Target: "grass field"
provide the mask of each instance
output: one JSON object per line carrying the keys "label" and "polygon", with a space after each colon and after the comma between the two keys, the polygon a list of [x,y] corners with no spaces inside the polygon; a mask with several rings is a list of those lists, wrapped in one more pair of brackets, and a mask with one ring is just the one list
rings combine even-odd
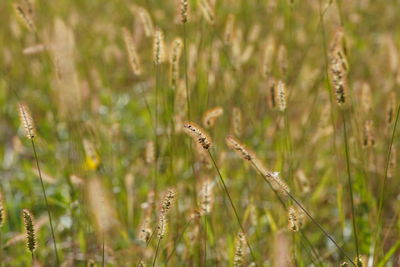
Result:
{"label": "grass field", "polygon": [[1,0],[0,5],[0,130],[0,266],[331,266],[400,267],[400,172],[396,155],[399,148],[400,74],[400,0],[308,0],[56,0]]}

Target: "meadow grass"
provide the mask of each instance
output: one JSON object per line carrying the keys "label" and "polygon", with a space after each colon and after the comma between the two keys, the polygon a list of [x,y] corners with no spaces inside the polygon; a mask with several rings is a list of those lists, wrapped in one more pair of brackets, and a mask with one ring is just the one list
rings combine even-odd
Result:
{"label": "meadow grass", "polygon": [[399,220],[399,170],[397,157],[399,147],[400,27],[397,22],[399,1],[279,0],[193,0],[77,1],[5,0],[0,2],[0,72],[1,138],[0,157],[0,266],[301,266],[400,266]]}

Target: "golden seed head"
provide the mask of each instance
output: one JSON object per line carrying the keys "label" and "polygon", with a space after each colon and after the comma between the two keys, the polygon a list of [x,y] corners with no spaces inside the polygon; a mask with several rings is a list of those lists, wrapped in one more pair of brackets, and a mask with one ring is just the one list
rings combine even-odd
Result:
{"label": "golden seed head", "polygon": [[140,231],[138,235],[139,240],[143,242],[143,243],[147,243],[150,239],[152,232],[152,228],[151,230],[149,223],[150,225],[150,218],[148,217],[147,219],[146,217],[140,229]]}
{"label": "golden seed head", "polygon": [[232,111],[232,130],[235,136],[240,137],[242,134],[243,129],[242,117],[242,113],[239,107],[234,107]]}
{"label": "golden seed head", "polygon": [[229,14],[226,23],[224,33],[224,41],[225,45],[227,45],[231,44],[234,37],[235,20],[235,16],[233,14]]}
{"label": "golden seed head", "polygon": [[16,3],[14,3],[14,8],[17,13],[21,19],[21,20],[27,28],[29,31],[34,32],[36,31],[36,29],[32,16],[31,12],[28,11],[30,10],[27,10],[22,6]]}
{"label": "golden seed head", "polygon": [[294,231],[292,232],[297,232],[299,230],[298,219],[297,212],[293,206],[289,207],[288,212],[289,230]]}
{"label": "golden seed head", "polygon": [[246,160],[251,161],[254,157],[254,153],[252,152],[246,147],[242,144],[235,138],[232,136],[227,136],[225,140],[228,147],[235,151],[239,156]]}
{"label": "golden seed head", "polygon": [[375,140],[373,132],[373,122],[372,120],[368,120],[364,122],[363,140],[363,147],[367,148],[369,147],[373,147],[375,144]]}
{"label": "golden seed head", "polygon": [[179,79],[179,61],[181,56],[183,44],[182,39],[178,37],[173,40],[172,46],[172,50],[170,54],[170,67],[171,65],[170,71],[171,81],[171,85],[174,89],[177,88],[178,83]]}
{"label": "golden seed head", "polygon": [[154,62],[157,66],[158,65],[165,62],[165,51],[164,36],[163,32],[159,29],[157,29],[154,34],[153,47]]}
{"label": "golden seed head", "polygon": [[343,54],[339,54],[337,50],[335,54],[334,52],[331,57],[330,68],[330,72],[332,85],[336,96],[336,101],[339,106],[342,107],[346,104],[347,100],[347,90],[348,92],[347,86],[348,88],[347,81],[347,71],[344,66],[345,66],[344,62],[341,56],[339,56]]}
{"label": "golden seed head", "polygon": [[143,25],[144,30],[146,37],[150,37],[153,36],[154,32],[154,28],[153,23],[150,16],[149,12],[144,8],[143,7],[139,7],[138,10],[138,16],[141,21],[141,22]]}
{"label": "golden seed head", "polygon": [[23,125],[25,130],[25,134],[28,139],[33,139],[35,136],[35,131],[32,117],[28,108],[25,104],[21,103],[19,103],[19,109],[20,119]]}
{"label": "golden seed head", "polygon": [[126,48],[128,55],[129,62],[133,72],[136,76],[141,74],[141,66],[139,58],[137,53],[136,50],[132,36],[128,29],[124,27],[122,30],[123,32],[123,36]]}
{"label": "golden seed head", "polygon": [[204,18],[205,18],[206,21],[211,24],[214,24],[215,18],[214,12],[211,7],[209,2],[207,1],[209,0],[201,0],[197,3],[199,3],[199,6]]}
{"label": "golden seed head", "polygon": [[277,84],[277,91],[278,95],[279,109],[280,111],[284,111],[286,108],[286,86],[284,82],[280,80],[279,80]]}
{"label": "golden seed head", "polygon": [[363,82],[361,86],[361,103],[364,110],[365,111],[369,111],[371,110],[372,102],[372,96],[371,89],[370,85],[366,82]]}
{"label": "golden seed head", "polygon": [[239,232],[236,239],[236,244],[235,249],[234,260],[233,264],[235,267],[239,267],[243,266],[244,262],[245,246],[245,237],[243,233],[241,232]]}
{"label": "golden seed head", "polygon": [[188,0],[181,0],[180,3],[180,9],[181,23],[183,24],[187,22],[188,20],[188,10],[189,6],[188,4]]}
{"label": "golden seed head", "polygon": [[160,213],[159,218],[159,222],[157,228],[157,233],[160,239],[161,239],[165,236],[166,232],[167,224],[168,223],[167,221],[166,214],[162,213]]}
{"label": "golden seed head", "polygon": [[174,189],[168,189],[164,196],[164,197],[161,208],[161,213],[166,214],[168,213],[170,209],[173,204],[175,199],[176,193]]}
{"label": "golden seed head", "polygon": [[155,158],[155,148],[154,143],[153,141],[149,141],[146,143],[145,154],[145,159],[146,163],[150,164],[154,162]]}
{"label": "golden seed head", "polygon": [[211,146],[212,142],[211,138],[209,137],[201,127],[196,124],[192,122],[187,122],[183,124],[184,130],[188,135],[189,135],[196,141],[201,144],[203,148],[208,150]]}
{"label": "golden seed head", "polygon": [[23,213],[23,218],[25,226],[26,234],[26,241],[28,250],[32,252],[36,249],[37,245],[36,241],[35,232],[34,226],[33,217],[29,211],[30,210],[25,209],[21,212]]}
{"label": "golden seed head", "polygon": [[218,117],[221,117],[219,116],[223,115],[223,108],[218,106],[218,107],[213,108],[208,110],[204,113],[202,121],[203,121],[203,126],[204,124],[205,128],[209,128],[213,126]]}
{"label": "golden seed head", "polygon": [[201,191],[200,193],[201,197],[201,201],[200,205],[201,209],[201,214],[205,215],[210,213],[212,208],[213,200],[213,185],[209,179],[206,179],[203,183],[201,187]]}

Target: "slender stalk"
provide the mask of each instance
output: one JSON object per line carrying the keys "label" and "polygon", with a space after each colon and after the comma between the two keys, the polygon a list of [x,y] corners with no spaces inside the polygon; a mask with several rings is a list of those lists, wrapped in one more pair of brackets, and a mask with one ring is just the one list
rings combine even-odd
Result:
{"label": "slender stalk", "polygon": [[[152,237],[153,239],[155,233],[155,229],[153,229],[149,239],[146,243],[146,247],[144,248],[147,248],[152,240]],[[136,266],[137,267],[139,267],[141,262],[143,258],[143,255],[139,260]]]}
{"label": "slender stalk", "polygon": [[105,241],[104,234],[103,232],[102,245],[102,266],[104,267],[105,265]]}
{"label": "slender stalk", "polygon": [[[385,175],[381,186],[378,204],[377,223],[377,229],[375,239],[375,251],[379,243],[379,242],[378,238],[381,230],[381,217],[383,206],[385,195],[386,185],[388,177],[388,172],[389,168],[392,149],[393,144],[397,126],[399,118],[400,110],[400,104],[399,104],[397,109],[395,122],[393,128],[390,141],[389,143],[389,147],[388,152],[386,158]],[[375,252],[374,260],[375,263],[375,258],[377,257],[377,253]]]}
{"label": "slender stalk", "polygon": [[29,139],[31,140],[32,147],[34,154],[35,159],[37,167],[41,185],[43,196],[44,198],[47,211],[50,225],[53,242],[53,245],[56,258],[57,266],[61,265],[60,264],[57,248],[56,242],[53,225],[52,218],[50,210],[48,203],[47,197],[43,181],[40,167],[36,150],[35,143],[33,139]]}
{"label": "slender stalk", "polygon": [[161,241],[161,236],[158,240],[158,241],[155,254],[152,266],[154,267],[156,263],[157,258],[160,245]]}
{"label": "slender stalk", "polygon": [[155,94],[155,125],[154,129],[155,147],[155,159],[153,187],[154,193],[158,192],[157,191],[158,170],[158,164],[159,158],[158,160],[159,152],[159,147],[158,132],[157,134],[158,129],[159,113],[158,109],[159,93],[159,64],[155,64],[156,74],[155,72],[156,77]]}
{"label": "slender stalk", "polygon": [[191,118],[190,97],[189,86],[188,75],[188,71],[187,52],[187,44],[186,27],[186,23],[183,23],[183,33],[184,51],[184,56],[183,54],[184,60],[184,65],[185,85],[186,93],[187,109],[187,113],[188,119],[190,122]]}
{"label": "slender stalk", "polygon": [[224,180],[216,163],[214,158],[209,150],[207,150],[210,157],[217,172],[222,185],[223,185],[223,188],[227,196],[232,209],[235,215],[235,217],[240,228],[245,237],[247,245],[250,251],[251,256],[253,260],[257,267],[257,265],[256,258],[255,258],[253,250],[250,244],[247,236],[243,226],[241,222],[237,211],[233,203],[233,201],[229,192],[227,188]]}
{"label": "slender stalk", "polygon": [[208,223],[207,218],[207,214],[205,214],[204,217],[204,266],[208,266],[206,265],[207,261],[207,221]]}
{"label": "slender stalk", "polygon": [[190,219],[185,225],[183,228],[182,232],[180,234],[175,242],[174,246],[171,252],[167,257],[165,264],[167,266],[168,263],[171,258],[174,254],[176,250],[177,247],[177,243],[181,240],[184,234],[191,223],[192,221],[192,219]]}
{"label": "slender stalk", "polygon": [[2,250],[3,252],[2,242],[1,227],[0,228],[0,267],[4,264],[1,263],[3,263],[3,259]]}
{"label": "slender stalk", "polygon": [[347,135],[346,120],[344,111],[342,109],[341,113],[342,113],[343,126],[344,136],[344,140],[346,159],[347,172],[348,182],[349,191],[352,217],[352,222],[354,235],[357,259],[357,263],[358,265],[359,257],[359,250],[358,239],[356,223],[356,217],[354,205],[354,198],[352,182],[350,167],[350,159],[349,152]]}

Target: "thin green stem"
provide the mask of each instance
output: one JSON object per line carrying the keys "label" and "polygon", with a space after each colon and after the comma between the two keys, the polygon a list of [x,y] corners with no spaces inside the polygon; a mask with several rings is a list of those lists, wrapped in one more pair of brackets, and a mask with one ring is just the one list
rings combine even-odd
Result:
{"label": "thin green stem", "polygon": [[52,218],[50,210],[48,203],[47,197],[43,181],[40,167],[37,154],[34,139],[33,141],[33,138],[29,140],[31,140],[32,147],[34,154],[35,159],[37,167],[41,185],[42,191],[44,198],[47,211],[50,225],[53,242],[54,250],[56,258],[57,264],[58,267],[60,263],[58,254],[56,242],[53,225]]}
{"label": "thin green stem", "polygon": [[247,236],[243,226],[240,220],[239,216],[232,199],[230,194],[228,190],[224,180],[216,163],[214,158],[209,150],[207,150],[210,157],[217,172],[222,185],[223,185],[223,188],[227,196],[232,209],[235,215],[235,217],[240,228],[242,232],[245,236],[246,242],[248,247],[250,251],[251,256],[253,260],[257,267],[257,265],[256,258],[255,258],[253,250],[250,244]]}
{"label": "thin green stem", "polygon": [[187,104],[187,116],[189,121],[191,120],[191,116],[190,99],[189,85],[188,72],[187,52],[187,42],[186,27],[186,23],[183,23],[183,33],[184,51],[184,56],[183,54],[184,60],[184,67],[185,73],[184,71],[185,79],[186,98]]}
{"label": "thin green stem", "polygon": [[192,219],[190,219],[185,225],[183,228],[183,229],[179,236],[175,242],[174,246],[171,252],[167,257],[165,264],[167,265],[169,261],[174,254],[176,250],[177,246],[177,244],[182,238],[187,229],[191,223],[192,221]]}
{"label": "thin green stem", "polygon": [[156,262],[157,258],[160,245],[161,241],[161,239],[163,238],[159,237],[157,244],[156,250],[152,266],[155,267]]}
{"label": "thin green stem", "polygon": [[206,265],[207,261],[207,214],[205,214],[204,217],[204,266],[208,266]]}
{"label": "thin green stem", "polygon": [[357,260],[357,265],[358,267],[359,256],[359,252],[358,237],[357,232],[356,217],[354,203],[354,198],[352,180],[351,176],[349,151],[347,134],[346,121],[345,114],[344,110],[341,111],[342,115],[343,125],[344,141],[346,158],[346,162],[348,182],[349,191],[351,208],[352,218],[353,231],[354,235],[354,239],[356,250]]}
{"label": "thin green stem", "polygon": [[[378,204],[378,208],[377,219],[378,220],[375,241],[375,251],[377,250],[377,245],[378,247],[379,242],[378,238],[381,230],[381,217],[383,206],[385,195],[386,185],[388,177],[388,172],[390,164],[390,160],[391,156],[393,143],[399,118],[400,110],[400,104],[399,104],[397,109],[395,122],[393,128],[390,141],[389,143],[389,147],[388,152],[386,158],[385,175],[381,186]],[[377,253],[375,252],[374,261],[375,263],[375,257],[377,257]]]}
{"label": "thin green stem", "polygon": [[105,265],[105,239],[104,234],[103,232],[102,243],[102,266],[104,267]]}

